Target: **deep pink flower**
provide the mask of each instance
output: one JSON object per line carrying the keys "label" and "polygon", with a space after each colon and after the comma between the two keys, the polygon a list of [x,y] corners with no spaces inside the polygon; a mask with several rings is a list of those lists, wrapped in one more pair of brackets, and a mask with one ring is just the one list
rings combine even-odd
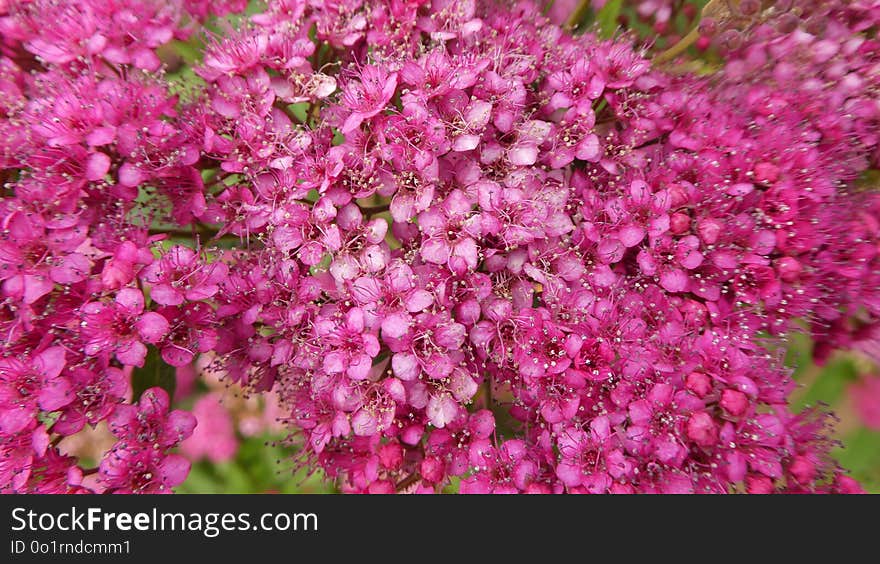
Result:
{"label": "deep pink flower", "polygon": [[148,448],[117,448],[108,452],[100,463],[99,472],[100,484],[106,493],[157,493],[164,494],[173,493],[171,488],[182,483],[189,472],[190,462],[180,455],[163,455]]}
{"label": "deep pink flower", "polygon": [[91,368],[79,367],[71,369],[67,375],[74,396],[72,402],[64,407],[59,418],[52,426],[52,431],[65,435],[71,435],[77,433],[87,424],[94,426],[109,416],[118,404],[123,403],[129,396],[131,387],[128,376],[121,370],[112,366]]}
{"label": "deep pink flower", "polygon": [[81,281],[88,275],[91,269],[90,261],[82,254],[74,250],[84,241],[85,233],[76,220],[55,225],[36,215],[14,212],[3,217],[2,224],[7,235],[0,243],[0,276],[4,295],[30,304],[52,291],[55,284],[69,284]]}
{"label": "deep pink flower", "polygon": [[147,351],[146,343],[156,343],[169,332],[169,324],[166,318],[156,312],[144,312],[144,297],[141,291],[133,288],[122,288],[116,295],[115,301],[111,304],[96,302],[84,305],[82,309],[83,315],[82,334],[85,342],[84,349],[85,354],[94,356],[113,353],[118,360],[124,364],[138,366],[143,366]]}
{"label": "deep pink flower", "polygon": [[0,431],[5,435],[15,434],[24,429],[33,421],[40,411],[55,412],[74,400],[74,395],[70,381],[60,374],[66,365],[65,352],[62,347],[50,347],[27,358],[8,357],[0,359]]}
{"label": "deep pink flower", "polygon": [[393,96],[397,86],[398,77],[397,73],[389,73],[383,66],[367,65],[361,69],[356,78],[351,80],[343,86],[341,100],[342,107],[349,112],[341,128],[341,132],[345,134],[359,127],[363,121],[376,115],[385,108]]}
{"label": "deep pink flower", "polygon": [[321,319],[315,323],[315,333],[320,340],[335,349],[328,352],[323,356],[322,367],[329,374],[343,373],[354,380],[363,380],[367,377],[372,366],[372,360],[378,355],[380,348],[378,340],[374,334],[365,330],[364,315],[363,311],[358,308],[354,308],[343,314],[338,312],[339,322],[328,319]]}
{"label": "deep pink flower", "polygon": [[196,425],[196,420],[190,413],[178,410],[169,411],[170,401],[167,393],[160,388],[153,387],[143,393],[137,405],[118,405],[110,419],[110,428],[114,435],[120,439],[118,445],[125,449],[150,448],[169,448],[177,445],[191,435]]}
{"label": "deep pink flower", "polygon": [[151,285],[150,298],[159,304],[176,306],[183,304],[184,300],[197,301],[212,297],[218,290],[218,284],[227,274],[227,266],[221,262],[207,262],[191,249],[181,246],[175,246],[158,260],[147,266],[140,273],[141,278]]}

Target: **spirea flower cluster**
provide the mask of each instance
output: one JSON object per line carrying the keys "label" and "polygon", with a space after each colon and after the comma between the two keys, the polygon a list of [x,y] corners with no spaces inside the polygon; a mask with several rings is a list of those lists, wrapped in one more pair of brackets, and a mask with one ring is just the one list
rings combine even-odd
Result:
{"label": "spirea flower cluster", "polygon": [[[132,379],[155,362],[185,369],[201,358],[251,394],[276,393],[298,460],[352,493],[434,492],[454,483],[464,493],[857,492],[861,487],[829,458],[828,415],[816,410],[795,414],[786,403],[794,385],[782,362],[786,334],[805,330],[818,340],[817,357],[876,340],[880,306],[880,193],[864,187],[865,172],[880,165],[880,2],[872,0],[797,3],[795,25],[778,23],[792,13],[761,2],[738,42],[727,42],[718,67],[700,74],[657,65],[626,36],[603,40],[591,32],[574,35],[544,18],[541,5],[485,0],[278,0],[216,33],[201,25],[246,8],[245,2],[156,0],[11,0],[0,3],[0,335],[0,490],[7,492],[167,492],[185,479],[189,463],[172,449],[193,433],[197,418],[172,406],[162,387],[133,391]],[[64,439],[101,423],[118,439],[93,469],[63,451]],[[162,57],[183,41],[205,45],[184,90]],[[214,404],[204,403],[195,412],[216,420]]]}

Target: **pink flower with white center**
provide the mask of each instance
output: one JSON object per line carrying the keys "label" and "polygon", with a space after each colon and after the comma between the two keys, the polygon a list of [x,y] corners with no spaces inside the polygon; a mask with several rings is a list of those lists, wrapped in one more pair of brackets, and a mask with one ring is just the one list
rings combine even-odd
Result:
{"label": "pink flower with white center", "polygon": [[296,249],[297,258],[305,264],[311,266],[319,264],[326,252],[338,251],[342,245],[342,233],[333,220],[337,212],[335,208],[328,199],[323,199],[310,211],[298,204],[277,209],[272,217],[274,243],[282,250]]}
{"label": "pink flower with white center", "polygon": [[615,90],[630,86],[640,77],[648,73],[650,64],[627,46],[619,43],[604,43],[597,47],[592,60],[595,64],[595,68],[591,68],[605,85],[606,89]]}
{"label": "pink flower with white center", "polygon": [[94,302],[84,305],[81,310],[83,315],[82,330],[85,354],[93,356],[114,354],[121,363],[136,366],[143,366],[147,351],[146,343],[155,344],[167,334],[170,327],[166,318],[156,312],[144,312],[144,296],[140,290],[132,288],[124,288],[119,290],[113,303]]}
{"label": "pink flower with white center", "polygon": [[73,400],[63,408],[60,416],[52,426],[52,431],[67,436],[77,433],[87,424],[94,426],[109,416],[118,405],[123,403],[130,394],[131,390],[129,378],[122,370],[111,366],[90,368],[76,367],[67,372],[67,378],[73,391]]}
{"label": "pink flower with white center", "polygon": [[263,60],[269,45],[269,35],[263,32],[253,33],[249,29],[247,33],[232,33],[224,37],[223,41],[213,41],[206,50],[203,65],[197,72],[206,80],[213,81],[225,76],[231,76],[236,73],[244,74]]}
{"label": "pink flower with white center", "polygon": [[28,488],[22,489],[22,493],[49,494],[64,494],[93,493],[87,488],[82,487],[83,469],[77,466],[77,458],[60,454],[54,447],[45,451],[45,455],[34,461],[33,465],[42,469],[39,479],[31,481]]}
{"label": "pink flower with white center", "polygon": [[148,248],[139,246],[130,241],[123,241],[114,251],[112,257],[105,262],[101,274],[101,281],[106,289],[113,290],[126,286],[135,280],[137,272],[142,266],[152,263],[154,258]]}
{"label": "pink flower with white center", "polygon": [[375,116],[380,112],[385,109],[395,92],[397,86],[398,74],[394,72],[389,72],[384,66],[370,65],[365,65],[355,77],[343,85],[340,102],[343,109],[349,111],[340,129],[341,133],[346,134],[359,127],[366,120]]}
{"label": "pink flower with white center", "polygon": [[654,241],[670,229],[670,219],[667,213],[670,205],[670,196],[666,190],[652,192],[650,188],[644,181],[636,180],[630,185],[628,195],[623,198],[610,200],[605,208],[608,218],[612,223],[621,225],[617,231],[618,238],[625,248],[630,248],[640,244],[648,236],[650,241]]}
{"label": "pink flower with white center", "polygon": [[179,367],[191,363],[197,353],[211,351],[217,344],[218,339],[215,327],[216,323],[214,311],[209,305],[202,303],[190,303],[183,306],[166,306],[155,311],[165,317],[169,325],[169,331],[155,344],[159,348],[163,360],[172,366]]}
{"label": "pink flower with white center", "polygon": [[[300,459],[350,493],[441,492],[460,478],[463,492],[584,493],[858,492],[833,459],[827,416],[815,409],[796,416],[788,402],[795,384],[772,351],[807,319],[817,361],[844,347],[875,355],[880,312],[880,196],[871,187],[880,159],[880,107],[876,88],[878,11],[864,2],[796,0],[786,15],[743,0],[733,21],[702,22],[697,48],[708,48],[712,25],[742,28],[719,39],[719,63],[694,74],[684,52],[673,66],[651,65],[650,46],[637,46],[624,34],[609,40],[552,25],[539,10],[549,3],[434,0],[276,0],[212,38],[191,81],[191,53],[160,52],[168,73],[139,73],[160,66],[157,46],[198,33],[209,13],[244,9],[240,0],[184,5],[180,0],[0,1],[0,399],[0,488],[5,492],[167,492],[184,478],[189,464],[168,452],[193,431],[192,417],[173,410],[158,388],[128,400],[147,346],[154,345],[163,363],[196,374],[194,365],[282,403],[271,414],[296,437]],[[185,448],[194,456],[231,457],[237,440],[228,415],[213,395],[195,402],[203,424]],[[50,443],[74,450],[78,431],[101,433],[103,420],[119,438],[96,469],[84,470]],[[653,6],[661,35],[673,29],[669,0],[640,0],[640,10]],[[870,380],[856,386],[857,405],[871,422]],[[686,1],[674,22],[693,20],[696,12]]]}
{"label": "pink flower with white center", "polygon": [[218,283],[226,277],[228,270],[227,265],[221,262],[208,263],[193,250],[183,246],[174,246],[158,260],[147,266],[140,273],[141,279],[151,285],[150,292],[151,299],[159,304],[175,306],[183,304],[185,300],[196,301],[207,299],[216,294],[219,288]]}
{"label": "pink flower with white center", "polygon": [[116,446],[123,449],[135,451],[139,449],[155,450],[174,447],[192,434],[197,422],[192,414],[179,410],[169,411],[170,401],[168,394],[162,388],[154,387],[144,391],[136,405],[118,405],[109,419],[111,432],[120,439]]}
{"label": "pink flower with white center", "polygon": [[356,205],[350,204],[341,208],[336,215],[336,223],[345,236],[341,243],[340,248],[334,256],[329,268],[330,272],[337,281],[351,280],[365,272],[381,272],[389,261],[391,253],[385,240],[388,229],[388,224],[383,218],[375,218],[365,222],[363,214]]}
{"label": "pink flower with white center", "polygon": [[400,73],[401,82],[407,86],[415,93],[429,100],[435,97],[442,97],[448,95],[455,90],[461,90],[473,86],[479,76],[479,71],[483,70],[489,64],[488,60],[471,61],[462,57],[452,57],[443,49],[437,49],[421,57],[416,61],[408,61],[404,63]]}
{"label": "pink flower with white center", "polygon": [[564,108],[574,108],[577,113],[566,114],[566,118],[578,116],[585,117],[594,123],[592,107],[593,101],[601,97],[605,87],[604,80],[593,70],[589,59],[583,58],[577,61],[568,69],[558,71],[550,75],[547,79],[547,89],[553,94],[545,109],[550,112]]}
{"label": "pink flower with white center", "polygon": [[44,427],[36,424],[36,418],[30,418],[26,425],[17,432],[9,434],[4,431],[0,435],[0,493],[4,494],[13,493],[23,493],[27,491],[26,485],[38,466],[38,459],[46,454],[50,441],[49,435]]}
{"label": "pink flower with white center", "polygon": [[521,440],[508,440],[497,449],[489,439],[480,439],[471,443],[469,450],[469,461],[476,471],[469,477],[462,480],[460,490],[464,494],[510,494],[525,490],[539,477],[539,465],[532,460],[527,445]]}
{"label": "pink flower with white center", "polygon": [[399,260],[394,260],[384,268],[384,277],[362,276],[350,282],[350,291],[353,298],[364,311],[368,326],[379,326],[387,319],[392,320],[405,319],[405,313],[419,313],[432,305],[435,299],[433,294],[424,288],[424,282],[415,274],[410,266]]}
{"label": "pink flower with white center", "polygon": [[399,171],[422,170],[437,167],[436,158],[448,151],[451,146],[443,123],[410,94],[404,97],[404,109],[401,115],[384,116],[376,119],[375,127],[378,131],[380,154],[384,160],[390,163]]}
{"label": "pink flower with white center", "polygon": [[176,454],[166,455],[147,447],[133,448],[116,447],[109,451],[102,460],[99,467],[99,483],[105,493],[129,494],[134,493],[149,493],[168,494],[172,493],[172,487],[179,485],[184,481],[189,472],[191,464],[185,457]]}
{"label": "pink flower with white center", "polygon": [[687,271],[695,269],[701,265],[704,257],[699,250],[700,246],[699,240],[694,236],[686,236],[676,240],[668,235],[664,235],[655,242],[650,249],[643,249],[638,253],[637,260],[641,272],[646,276],[656,276],[662,288],[669,292],[686,292],[691,284],[690,276]]}
{"label": "pink flower with white center", "polygon": [[62,347],[54,346],[25,358],[8,357],[0,359],[0,432],[7,435],[12,435],[26,428],[41,411],[48,412],[56,411],[73,401],[74,394],[69,381],[61,373],[66,364],[65,352]]}
{"label": "pink flower with white center", "polygon": [[55,284],[71,284],[83,280],[91,271],[91,263],[88,258],[76,250],[85,238],[85,231],[75,222],[71,225],[65,223],[55,229],[40,216],[14,212],[0,219],[5,235],[0,242],[0,278],[3,295],[31,304],[52,291]]}
{"label": "pink flower with white center", "polygon": [[315,336],[328,347],[323,357],[322,366],[328,374],[338,374],[343,373],[355,380],[363,380],[369,377],[373,359],[379,354],[380,345],[376,335],[368,330],[365,325],[364,311],[359,308],[353,308],[344,313],[336,312],[334,316],[327,318],[320,318],[314,322]]}
{"label": "pink flower with white center", "polygon": [[628,413],[631,424],[626,431],[630,449],[644,456],[653,456],[662,463],[677,466],[688,453],[678,437],[683,415],[680,411],[679,402],[674,399],[676,389],[667,383],[653,385],[644,399],[639,399],[629,404]]}
{"label": "pink flower with white center", "polygon": [[[559,235],[570,231],[573,226],[564,214],[558,213],[529,186],[503,186],[493,181],[481,181],[470,187],[477,192],[480,211],[479,220],[484,236],[491,234],[500,238],[505,247],[514,247],[528,244],[535,240]],[[560,189],[559,194],[565,195]]]}
{"label": "pink flower with white center", "polygon": [[557,325],[550,320],[548,310],[527,310],[520,313],[522,317],[518,322],[520,329],[513,352],[513,356],[518,365],[519,373],[529,378],[536,378],[548,374],[561,374],[571,365],[571,359],[576,353],[580,345],[580,338],[573,335],[568,335]]}
{"label": "pink flower with white center", "polygon": [[[556,474],[566,487],[571,488],[581,487],[590,493],[606,493],[611,486],[614,478],[619,478],[627,474],[630,469],[619,450],[615,450],[611,439],[613,435],[609,419],[603,415],[590,421],[589,431],[575,428],[566,428],[558,431],[558,444],[560,460],[556,467]],[[612,468],[614,461],[622,463],[622,467]]]}
{"label": "pink flower with white center", "polygon": [[460,275],[467,271],[476,269],[479,258],[479,250],[475,240],[479,238],[481,233],[479,215],[473,213],[473,203],[469,201],[463,192],[454,189],[446,198],[440,207],[430,209],[419,214],[419,227],[423,235],[422,243],[420,251],[422,258],[428,262],[441,265],[448,264],[451,271]]}
{"label": "pink flower with white center", "polygon": [[[459,362],[464,358],[460,349],[466,336],[466,330],[464,326],[453,321],[448,314],[420,313],[412,317],[403,313],[387,317],[382,324],[382,338],[393,353],[391,364],[395,376],[407,382],[417,380],[423,372],[430,378],[437,380],[448,377]],[[441,403],[436,407],[443,407],[446,414],[447,404]]]}
{"label": "pink flower with white center", "polygon": [[552,144],[543,160],[551,167],[555,169],[560,169],[570,164],[576,159],[589,162],[597,162],[601,160],[604,149],[600,140],[594,131],[595,117],[592,111],[584,115],[577,114],[575,109],[569,109],[564,117],[554,129],[548,141]]}

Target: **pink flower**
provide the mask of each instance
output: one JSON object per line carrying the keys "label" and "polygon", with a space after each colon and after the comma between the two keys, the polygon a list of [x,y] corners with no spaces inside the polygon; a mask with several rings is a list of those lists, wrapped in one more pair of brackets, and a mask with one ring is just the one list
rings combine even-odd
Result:
{"label": "pink flower", "polygon": [[153,301],[163,305],[182,305],[184,300],[197,301],[212,297],[218,290],[218,284],[227,275],[227,266],[220,262],[206,263],[191,249],[181,246],[174,246],[160,259],[145,267],[140,274],[141,278],[151,285],[150,296]]}
{"label": "pink flower", "polygon": [[120,439],[118,445],[126,449],[149,448],[169,448],[177,445],[191,435],[196,425],[196,420],[193,415],[179,410],[169,411],[170,401],[168,395],[163,389],[153,387],[143,393],[137,405],[118,405],[109,420],[110,428],[114,435]]}
{"label": "pink flower", "polygon": [[122,288],[116,295],[115,301],[111,304],[96,302],[83,305],[83,336],[85,341],[84,352],[92,356],[114,353],[117,359],[125,365],[143,366],[147,351],[145,343],[156,343],[168,333],[170,327],[166,318],[155,312],[144,312],[144,298],[141,291],[131,288]]}
{"label": "pink flower", "polygon": [[30,304],[52,291],[55,284],[69,284],[81,281],[88,275],[91,269],[90,261],[82,254],[75,251],[86,235],[76,220],[54,225],[47,230],[47,222],[39,216],[13,212],[2,220],[7,236],[4,241],[0,241],[0,278],[4,295]]}
{"label": "pink flower", "polygon": [[15,434],[24,429],[34,420],[40,411],[51,412],[56,411],[73,401],[74,395],[69,381],[61,373],[66,364],[65,353],[63,347],[50,347],[27,358],[8,357],[0,359],[0,431],[5,435]]}
{"label": "pink flower", "polygon": [[372,361],[379,353],[380,345],[375,335],[365,330],[364,315],[363,311],[358,308],[354,308],[343,314],[339,314],[340,322],[334,322],[329,319],[322,319],[315,323],[315,330],[316,336],[329,346],[337,348],[323,355],[322,368],[330,374],[344,373],[349,377],[356,380],[363,380],[367,377],[372,366]]}
{"label": "pink flower", "polygon": [[119,368],[109,367],[103,368],[97,367],[93,368],[79,367],[70,370],[67,377],[74,394],[73,400],[63,408],[60,416],[52,427],[52,431],[67,436],[78,432],[87,424],[94,426],[108,417],[118,405],[124,402],[131,392],[129,378]]}
{"label": "pink flower", "polygon": [[383,66],[365,65],[357,75],[357,80],[351,80],[343,86],[341,98],[341,106],[349,112],[341,128],[341,133],[346,134],[359,127],[364,120],[371,118],[384,109],[393,96],[397,86],[398,73],[389,73]]}
{"label": "pink flower", "polygon": [[228,410],[223,406],[221,396],[215,392],[201,397],[196,402],[193,408],[193,415],[199,422],[192,435],[181,443],[181,452],[191,460],[206,458],[215,464],[233,459],[238,449],[238,440],[235,434],[233,422]]}
{"label": "pink flower", "polygon": [[182,483],[190,471],[190,462],[180,455],[161,455],[147,448],[134,449],[114,448],[101,460],[99,475],[101,485],[106,493],[165,493],[173,493],[171,488]]}

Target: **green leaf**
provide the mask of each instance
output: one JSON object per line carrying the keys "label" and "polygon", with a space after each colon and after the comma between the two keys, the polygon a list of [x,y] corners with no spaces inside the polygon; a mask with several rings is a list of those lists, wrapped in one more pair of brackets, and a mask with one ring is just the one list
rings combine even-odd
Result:
{"label": "green leaf", "polygon": [[793,332],[789,337],[788,345],[786,350],[785,365],[793,369],[792,377],[797,381],[803,380],[805,376],[815,369],[812,358],[812,352],[813,344],[809,336],[800,332]]}
{"label": "green leaf", "polygon": [[603,38],[608,38],[612,37],[618,26],[618,19],[623,4],[623,0],[611,0],[597,12],[596,20],[599,26],[600,34]]}
{"label": "green leaf", "polygon": [[135,369],[132,375],[132,388],[135,401],[139,399],[143,392],[152,387],[159,387],[165,390],[172,399],[176,388],[176,373],[175,368],[164,362],[161,358],[157,348],[150,346],[148,352],[147,357],[143,367]]}
{"label": "green leaf", "polygon": [[308,113],[310,106],[310,104],[306,102],[301,102],[288,105],[288,108],[300,123],[306,123],[308,117]]}
{"label": "green leaf", "polygon": [[880,169],[869,169],[864,171],[858,179],[857,179],[855,184],[858,189],[865,190],[880,190]]}
{"label": "green leaf", "polygon": [[801,408],[821,402],[831,405],[837,402],[842,396],[847,384],[858,378],[858,369],[851,357],[839,356],[830,361],[828,365],[823,369],[813,383],[809,386],[804,394],[795,402],[795,406]]}
{"label": "green leaf", "polygon": [[872,493],[880,493],[880,431],[875,431],[865,428],[861,428],[850,435],[843,440],[843,448],[835,450],[834,455],[842,466],[851,471],[851,476],[862,484],[866,490]]}

